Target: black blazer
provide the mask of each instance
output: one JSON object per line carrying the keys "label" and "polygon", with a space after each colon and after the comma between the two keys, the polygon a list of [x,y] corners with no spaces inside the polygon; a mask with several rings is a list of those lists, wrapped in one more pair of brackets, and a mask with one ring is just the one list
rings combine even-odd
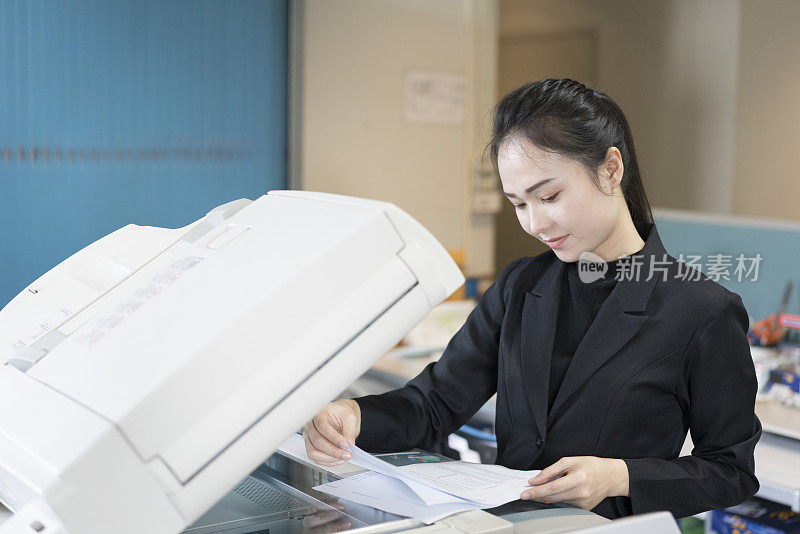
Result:
{"label": "black blazer", "polygon": [[[485,293],[440,358],[402,388],[383,394],[357,398],[362,412],[361,432],[355,444],[369,451],[388,452],[419,447],[433,449],[469,419],[496,392],[497,463],[514,469],[543,469],[565,456],[586,455],[624,459],[629,471],[630,497],[607,497],[592,511],[609,518],[667,509],[677,517],[738,504],[758,491],[753,452],[762,430],[754,411],[757,382],[747,340],[748,316],[739,296],[666,254],[654,224],[639,223],[645,247],[634,255],[644,262],[638,278],[619,280],[597,315],[575,353],[550,411],[548,407],[549,369],[564,263],[551,251],[512,262]],[[690,457],[678,457],[689,429],[695,446]],[[650,277],[648,264],[656,269]],[[679,268],[691,277],[681,277]]]}

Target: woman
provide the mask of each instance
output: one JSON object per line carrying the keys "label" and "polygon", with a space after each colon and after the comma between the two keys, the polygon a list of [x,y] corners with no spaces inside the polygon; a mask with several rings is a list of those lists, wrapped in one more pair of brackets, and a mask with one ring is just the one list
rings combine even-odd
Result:
{"label": "woman", "polygon": [[[665,509],[680,517],[740,503],[758,490],[752,453],[762,431],[753,409],[757,384],[746,335],[748,319],[740,297],[668,255],[659,239],[641,179],[629,126],[620,108],[607,96],[570,79],[549,79],[522,86],[504,97],[495,112],[490,150],[499,172],[504,194],[513,203],[522,228],[553,250],[510,263],[484,295],[438,361],[397,391],[331,403],[304,427],[308,456],[326,466],[348,460],[347,440],[367,450],[378,452],[437,447],[496,392],[497,463],[515,469],[543,469],[520,497],[547,503],[564,502],[610,518]],[[695,445],[691,456],[678,458],[688,429]],[[598,270],[585,269],[587,256]]]}

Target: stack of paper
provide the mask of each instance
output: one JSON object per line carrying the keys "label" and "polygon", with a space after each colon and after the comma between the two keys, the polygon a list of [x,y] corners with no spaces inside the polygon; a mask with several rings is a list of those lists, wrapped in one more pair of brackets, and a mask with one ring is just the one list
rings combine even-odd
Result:
{"label": "stack of paper", "polygon": [[517,499],[528,486],[527,481],[540,472],[514,470],[495,465],[476,464],[459,461],[435,463],[423,463],[400,466],[394,466],[351,445],[352,458],[351,462],[370,471],[318,486],[314,488],[337,497],[383,510],[394,514],[413,517],[429,524],[454,513],[474,509],[495,507]]}

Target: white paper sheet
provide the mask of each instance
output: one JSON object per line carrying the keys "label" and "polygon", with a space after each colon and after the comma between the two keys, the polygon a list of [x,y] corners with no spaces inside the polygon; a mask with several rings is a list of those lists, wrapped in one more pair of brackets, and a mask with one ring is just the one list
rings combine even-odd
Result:
{"label": "white paper sheet", "polygon": [[404,112],[405,119],[412,122],[452,124],[462,123],[464,113],[465,83],[463,75],[439,71],[425,71],[415,70],[406,72],[404,88],[405,96]]}
{"label": "white paper sheet", "polygon": [[351,444],[349,451],[352,455],[351,463],[363,468],[389,476],[398,479],[405,484],[419,497],[426,503],[430,505],[453,502],[451,496],[434,487],[426,483],[421,483],[413,478],[406,476],[400,468],[370,454]]}
{"label": "white paper sheet", "polygon": [[[398,467],[370,454],[351,444],[352,461],[337,467],[358,466],[369,471],[317,486],[313,488],[337,497],[399,515],[413,517],[429,524],[454,513],[474,509],[495,507],[517,499],[522,492],[529,486],[527,481],[541,471],[522,471],[509,469],[502,466],[456,461],[412,464]],[[301,436],[293,435],[280,448],[297,457],[310,461],[305,452],[305,445]]]}
{"label": "white paper sheet", "polygon": [[314,488],[338,497],[400,515],[409,516],[430,523],[454,513],[474,509],[495,507],[517,499],[523,490],[528,487],[528,480],[540,472],[512,470],[501,466],[477,464],[460,461],[412,464],[398,467],[371,455],[351,444],[352,463],[372,471],[318,486]]}
{"label": "white paper sheet", "polygon": [[520,494],[529,487],[528,480],[538,474],[540,470],[526,471],[514,470],[498,465],[476,464],[459,461],[449,462],[405,465],[399,468],[404,475],[442,491],[461,498],[481,504],[482,508],[494,507],[519,499]]}
{"label": "white paper sheet", "polygon": [[452,496],[448,497],[450,501],[432,505],[424,502],[405,484],[398,479],[378,472],[370,471],[349,477],[338,481],[330,482],[314,488],[337,497],[399,515],[413,517],[429,524],[455,513],[480,508],[479,504],[465,501]]}
{"label": "white paper sheet", "polygon": [[304,438],[299,434],[296,433],[289,436],[279,448],[279,450],[298,459],[315,465],[340,477],[350,476],[354,473],[362,472],[363,468],[349,462],[336,466],[324,466],[315,462],[308,457],[305,446]]}
{"label": "white paper sheet", "polygon": [[429,504],[436,504],[450,501],[442,493],[478,503],[484,508],[493,507],[518,499],[521,493],[529,486],[527,481],[540,472],[539,470],[527,471],[514,470],[498,465],[475,464],[461,461],[413,464],[399,467],[390,464],[362,450],[352,444],[349,449],[353,457],[350,463],[397,478],[407,483],[422,500]]}

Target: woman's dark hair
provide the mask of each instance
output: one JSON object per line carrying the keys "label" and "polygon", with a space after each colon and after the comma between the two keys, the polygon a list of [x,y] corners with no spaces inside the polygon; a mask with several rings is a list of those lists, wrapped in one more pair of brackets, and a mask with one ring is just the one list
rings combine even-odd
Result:
{"label": "woman's dark hair", "polygon": [[623,176],[620,185],[633,221],[653,222],[652,212],[641,178],[630,128],[623,112],[613,100],[602,92],[593,90],[581,83],[571,79],[545,79],[524,85],[510,92],[500,100],[494,112],[492,136],[489,146],[492,161],[496,167],[499,148],[511,136],[518,136],[525,139],[540,149],[551,151],[580,162],[589,173],[596,185],[600,186],[597,169],[604,162],[608,148],[615,146],[620,152],[624,168]]}

